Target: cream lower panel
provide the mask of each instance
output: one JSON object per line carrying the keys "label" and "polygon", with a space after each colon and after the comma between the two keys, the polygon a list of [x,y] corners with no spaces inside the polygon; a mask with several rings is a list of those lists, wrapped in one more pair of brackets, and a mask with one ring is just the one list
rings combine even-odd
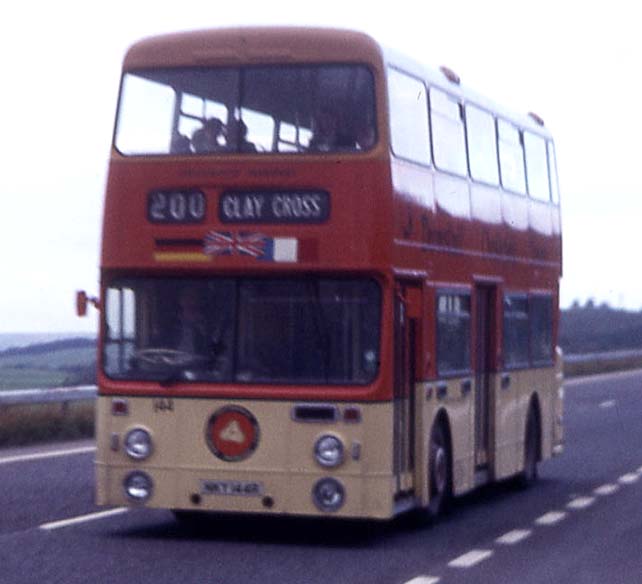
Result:
{"label": "cream lower panel", "polygon": [[518,472],[522,463],[522,454],[519,448],[520,439],[519,434],[519,419],[522,415],[519,398],[520,397],[518,378],[514,378],[510,372],[510,383],[502,385],[503,374],[491,374],[489,380],[492,398],[491,405],[493,424],[491,431],[491,449],[490,458],[494,479],[499,480],[513,475]]}
{"label": "cream lower panel", "polygon": [[[234,470],[271,470],[297,472],[318,472],[320,468],[314,457],[314,444],[322,434],[333,434],[340,438],[345,447],[345,461],[337,470],[337,474],[392,474],[392,405],[388,403],[357,404],[336,403],[339,413],[352,404],[360,409],[362,420],[356,424],[342,421],[315,423],[293,421],[291,413],[295,403],[286,401],[178,399],[171,400],[171,409],[160,409],[160,402],[152,398],[127,398],[129,412],[127,416],[111,416],[111,397],[100,397],[98,401],[97,462],[110,465],[151,466],[168,468]],[[243,461],[227,462],[216,457],[208,445],[207,436],[207,423],[215,411],[227,406],[239,406],[249,411],[257,421],[259,437],[255,451]],[[126,433],[134,427],[145,427],[152,436],[154,447],[151,457],[142,463],[129,460],[122,446]],[[164,408],[170,407],[170,402],[164,402]],[[359,456],[352,456],[356,450]]]}
{"label": "cream lower panel", "polygon": [[518,467],[518,472],[523,469],[524,459],[524,444],[528,409],[532,396],[536,395],[540,406],[541,424],[540,428],[541,434],[541,449],[542,461],[552,456],[553,446],[554,415],[558,394],[559,384],[554,367],[510,372],[512,389],[518,397],[517,420],[517,449],[519,462]]}
{"label": "cream lower panel", "polygon": [[[361,422],[349,423],[342,420],[320,423],[299,422],[292,419],[292,409],[295,403],[282,401],[181,399],[126,398],[129,412],[125,417],[111,414],[112,397],[99,397],[98,402],[96,491],[99,504],[125,504],[121,478],[135,468],[155,474],[157,493],[152,504],[156,506],[177,506],[186,504],[195,487],[179,486],[177,481],[200,479],[210,476],[229,476],[231,480],[254,480],[258,477],[267,477],[265,481],[277,481],[278,494],[270,494],[283,505],[301,495],[299,490],[289,491],[289,482],[305,476],[305,506],[301,500],[293,507],[289,502],[286,513],[315,512],[309,505],[310,484],[323,476],[333,476],[352,485],[359,485],[352,492],[345,512],[359,516],[388,517],[392,506],[394,484],[392,470],[392,405],[388,403],[357,404],[335,403],[341,415],[347,406],[357,406],[361,412]],[[207,444],[207,425],[212,414],[224,406],[240,406],[252,413],[258,424],[259,437],[256,449],[244,460],[232,462],[219,459]],[[332,434],[340,438],[345,448],[344,462],[335,469],[323,469],[314,458],[314,443],[322,434]],[[153,453],[146,461],[131,460],[124,451],[123,442],[128,431],[137,426],[149,430],[153,440]],[[218,504],[240,510],[222,496],[215,496]],[[245,500],[244,506],[256,504]],[[256,510],[267,512],[262,506]]]}
{"label": "cream lower panel", "polygon": [[467,377],[427,383],[418,384],[416,402],[418,406],[417,469],[416,480],[423,505],[427,504],[429,497],[428,487],[429,481],[429,443],[433,425],[440,411],[445,410],[451,432],[452,446],[453,489],[455,494],[462,494],[474,488],[474,411],[473,407],[474,390],[464,391],[464,382],[471,379]]}
{"label": "cream lower panel", "polygon": [[[329,472],[315,475],[294,473],[243,473],[232,471],[193,471],[170,469],[146,468],[154,483],[152,496],[146,503],[139,506],[158,508],[227,512],[373,518],[390,518],[393,514],[393,481],[391,476],[373,477],[344,476],[339,477]],[[132,468],[109,467],[97,464],[98,491],[97,502],[102,505],[135,506],[125,494],[123,483]],[[345,504],[336,512],[321,512],[313,502],[312,491],[317,480],[332,475],[338,479],[345,489]],[[262,489],[260,495],[244,496],[220,495],[203,492],[202,481],[250,481],[261,484]],[[268,508],[263,502],[265,497],[270,497],[273,502]],[[200,496],[200,500],[195,502],[195,495]]]}

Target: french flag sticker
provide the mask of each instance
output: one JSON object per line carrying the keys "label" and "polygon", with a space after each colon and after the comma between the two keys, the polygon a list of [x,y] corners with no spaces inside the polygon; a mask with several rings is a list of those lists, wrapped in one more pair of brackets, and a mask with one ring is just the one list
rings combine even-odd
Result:
{"label": "french flag sticker", "polygon": [[298,239],[295,238],[279,237],[268,238],[265,248],[265,253],[257,259],[276,262],[293,263],[298,261]]}

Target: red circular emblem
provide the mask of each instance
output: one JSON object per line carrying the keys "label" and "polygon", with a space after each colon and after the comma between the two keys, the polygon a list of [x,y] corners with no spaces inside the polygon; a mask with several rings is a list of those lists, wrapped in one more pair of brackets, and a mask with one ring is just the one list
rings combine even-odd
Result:
{"label": "red circular emblem", "polygon": [[210,419],[207,428],[207,442],[214,454],[221,459],[227,461],[240,461],[250,456],[254,451],[258,443],[259,435],[258,423],[252,414],[245,409],[237,406],[229,406],[217,410]]}

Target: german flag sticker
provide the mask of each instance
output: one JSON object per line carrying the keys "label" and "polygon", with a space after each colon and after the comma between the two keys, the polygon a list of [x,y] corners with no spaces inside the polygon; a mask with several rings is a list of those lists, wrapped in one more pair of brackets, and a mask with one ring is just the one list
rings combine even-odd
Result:
{"label": "german flag sticker", "polygon": [[256,449],[259,439],[259,429],[257,421],[249,411],[237,406],[226,406],[216,411],[209,420],[207,428],[207,443],[214,454],[222,460],[229,462],[241,461],[249,457]]}

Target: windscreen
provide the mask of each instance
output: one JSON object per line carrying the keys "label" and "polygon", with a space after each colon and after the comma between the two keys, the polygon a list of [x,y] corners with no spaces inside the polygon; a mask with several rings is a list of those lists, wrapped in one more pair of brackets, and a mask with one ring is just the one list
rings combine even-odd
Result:
{"label": "windscreen", "polygon": [[357,65],[319,65],[315,66],[279,66],[236,68],[189,68],[139,71],[125,73],[122,82],[114,146],[124,155],[190,155],[228,153],[288,153],[357,151],[372,148],[376,138],[373,76],[366,67]]}
{"label": "windscreen", "polygon": [[176,381],[302,384],[365,384],[373,380],[378,370],[381,302],[379,285],[370,280],[317,278],[311,279],[278,279],[216,278],[201,280],[135,278],[115,282],[106,290],[103,364],[105,373],[112,378],[150,380],[170,383]]}

